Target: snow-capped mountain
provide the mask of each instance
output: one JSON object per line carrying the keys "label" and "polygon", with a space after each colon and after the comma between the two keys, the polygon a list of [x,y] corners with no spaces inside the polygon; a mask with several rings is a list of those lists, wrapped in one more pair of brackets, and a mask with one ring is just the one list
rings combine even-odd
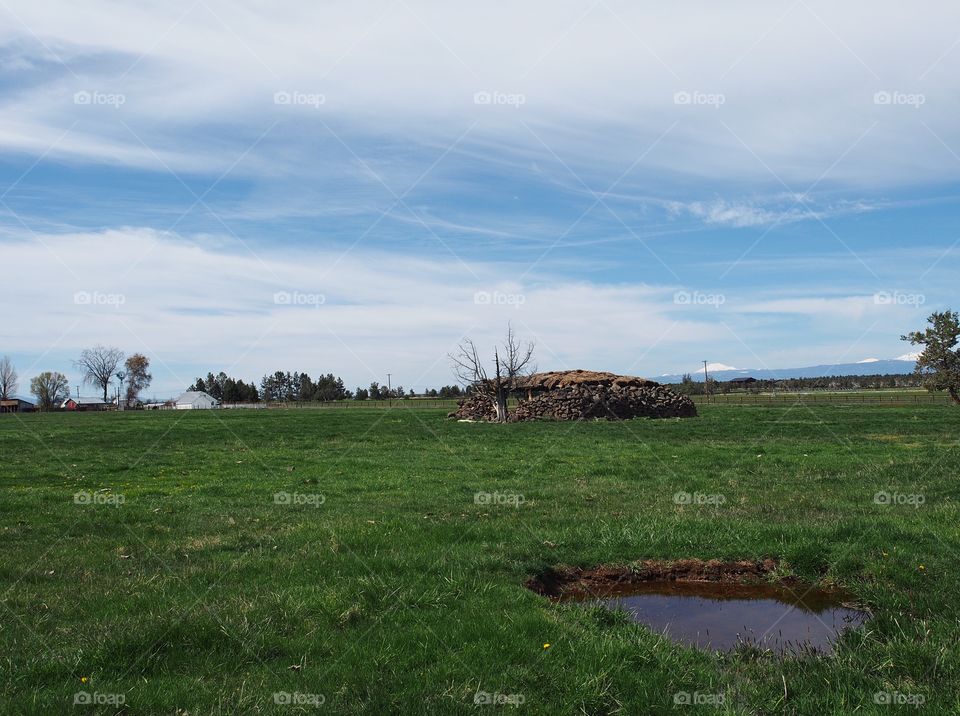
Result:
{"label": "snow-capped mountain", "polygon": [[[711,378],[720,381],[727,381],[740,377],[752,377],[758,379],[814,378],[819,377],[865,375],[909,374],[914,371],[917,354],[906,354],[895,359],[886,359],[868,358],[854,363],[831,364],[794,368],[770,369],[738,369],[718,362],[716,370],[708,363],[708,372]],[[662,383],[679,383],[682,379],[682,374],[665,374],[655,379]],[[694,381],[704,381],[702,364],[698,370],[694,369],[688,371]]]}

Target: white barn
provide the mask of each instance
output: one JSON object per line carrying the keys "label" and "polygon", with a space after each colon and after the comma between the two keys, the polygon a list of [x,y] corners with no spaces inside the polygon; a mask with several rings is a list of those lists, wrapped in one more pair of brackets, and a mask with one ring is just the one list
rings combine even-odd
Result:
{"label": "white barn", "polygon": [[175,402],[175,408],[179,410],[196,409],[214,409],[220,407],[220,402],[206,392],[196,391],[187,391],[178,397]]}

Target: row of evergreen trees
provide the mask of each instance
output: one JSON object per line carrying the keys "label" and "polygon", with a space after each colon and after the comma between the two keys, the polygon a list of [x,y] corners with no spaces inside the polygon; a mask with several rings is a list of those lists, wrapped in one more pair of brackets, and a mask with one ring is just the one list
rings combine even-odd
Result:
{"label": "row of evergreen trees", "polygon": [[[922,386],[922,378],[915,374],[890,374],[871,376],[835,376],[827,377],[760,380],[746,384],[710,379],[708,384],[709,394],[721,394],[745,392],[793,392],[815,390],[864,390],[890,388],[916,388]],[[705,391],[704,381],[694,381],[690,375],[685,374],[681,383],[669,386],[681,393],[689,395],[703,395]]]}
{"label": "row of evergreen trees", "polygon": [[[325,374],[314,380],[306,373],[277,371],[262,378],[259,387],[252,381],[248,383],[228,376],[222,371],[216,375],[209,373],[206,378],[198,378],[189,390],[202,391],[225,403],[283,402],[304,402],[350,400],[380,400],[410,398],[416,395],[412,389],[406,394],[402,385],[391,389],[373,381],[368,388],[357,387],[354,392],[346,389],[342,379],[332,374]],[[456,398],[465,394],[459,386],[454,385],[426,391],[422,397]]]}

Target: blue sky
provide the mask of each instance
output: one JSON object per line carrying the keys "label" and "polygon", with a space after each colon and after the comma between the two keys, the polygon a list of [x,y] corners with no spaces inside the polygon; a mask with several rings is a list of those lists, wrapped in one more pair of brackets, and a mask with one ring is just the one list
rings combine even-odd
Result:
{"label": "blue sky", "polygon": [[0,9],[0,250],[8,279],[0,289],[6,319],[0,329],[0,352],[14,358],[24,384],[39,370],[60,370],[78,383],[71,361],[83,348],[99,342],[152,357],[157,396],[172,395],[209,370],[253,380],[274,369],[337,373],[352,386],[386,378],[416,389],[453,382],[446,356],[465,334],[489,346],[512,321],[519,334],[536,340],[541,369],[594,368],[652,376],[695,369],[701,359],[735,367],[783,367],[901,356],[911,348],[897,340],[934,310],[955,305],[960,247],[960,128],[957,124],[960,7],[928,2],[922,15],[893,2],[686,3],[681,7],[615,1],[490,3],[472,9],[410,0],[363,3],[275,3],[268,10],[213,0],[127,7],[105,2],[5,2]]}

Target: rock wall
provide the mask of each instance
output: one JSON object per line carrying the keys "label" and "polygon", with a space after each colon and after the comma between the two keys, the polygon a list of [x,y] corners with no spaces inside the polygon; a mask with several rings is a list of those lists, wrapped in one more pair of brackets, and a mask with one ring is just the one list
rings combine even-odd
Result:
{"label": "rock wall", "polygon": [[[510,421],[545,420],[579,420],[594,419],[623,420],[641,417],[656,418],[696,417],[696,407],[690,398],[676,393],[652,381],[626,376],[593,373],[590,377],[603,375],[604,380],[570,381],[554,379],[558,374],[537,374],[551,376],[551,389],[537,389],[530,398],[521,400],[510,416]],[[495,412],[492,401],[482,396],[473,396],[460,401],[458,409],[448,414],[450,418],[481,421],[495,421]],[[539,387],[544,381],[536,381],[537,376],[532,376],[531,384]],[[583,375],[586,371],[570,371],[570,373]]]}
{"label": "rock wall", "polygon": [[698,414],[692,400],[660,386],[643,387],[596,385],[592,386],[578,385],[548,391],[535,396],[529,400],[521,401],[514,413],[514,418],[519,421],[541,419],[568,420],[595,419],[624,420],[641,417],[656,418],[694,417]]}

